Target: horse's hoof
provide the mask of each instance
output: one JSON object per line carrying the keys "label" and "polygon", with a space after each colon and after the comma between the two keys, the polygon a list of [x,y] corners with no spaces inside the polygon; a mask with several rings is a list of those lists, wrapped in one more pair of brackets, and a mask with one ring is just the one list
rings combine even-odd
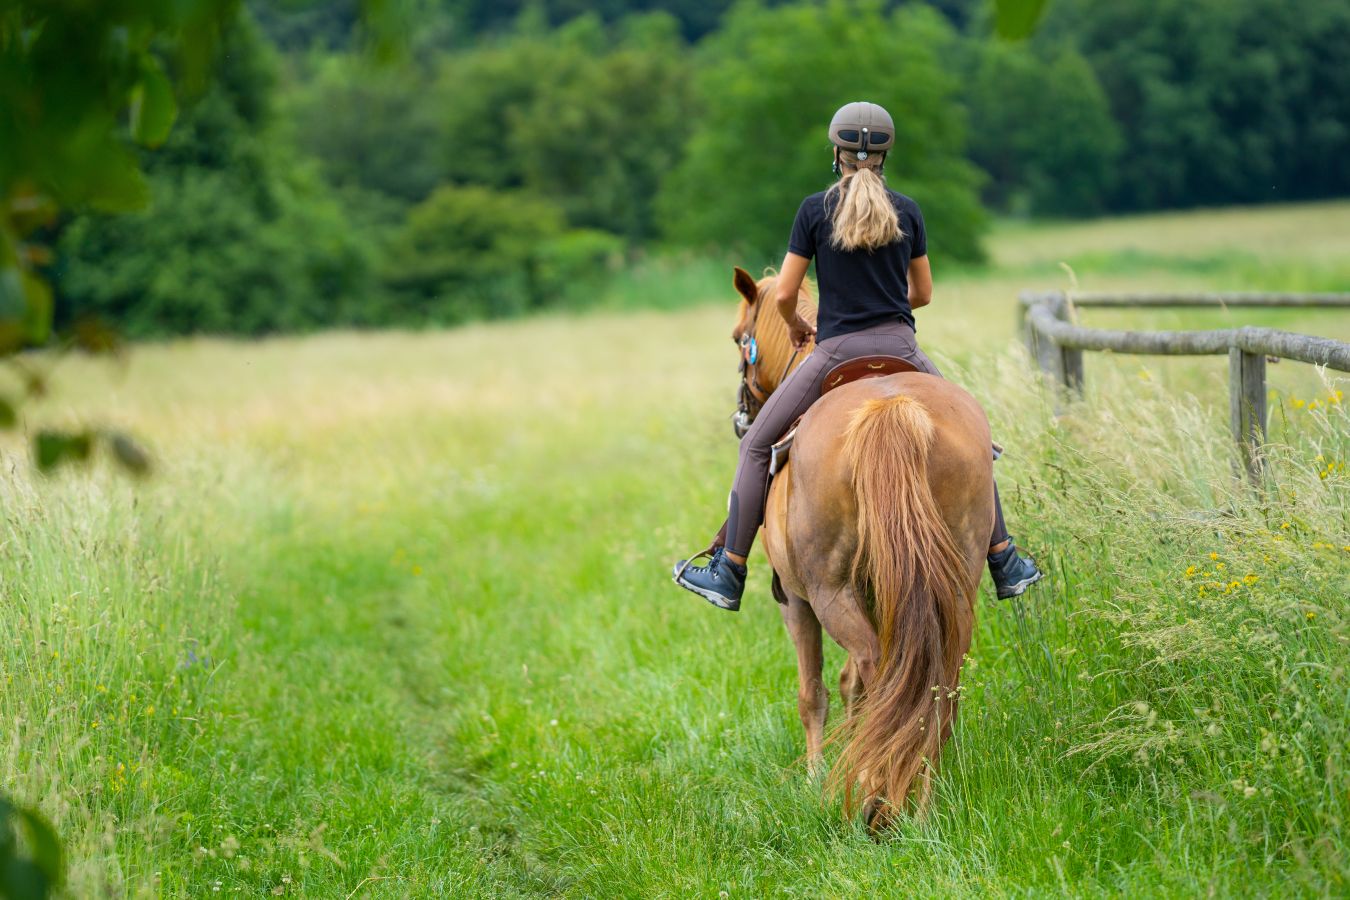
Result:
{"label": "horse's hoof", "polygon": [[893,823],[893,811],[889,804],[879,798],[873,798],[866,803],[863,808],[863,814],[869,833],[875,838],[879,838],[884,831]]}

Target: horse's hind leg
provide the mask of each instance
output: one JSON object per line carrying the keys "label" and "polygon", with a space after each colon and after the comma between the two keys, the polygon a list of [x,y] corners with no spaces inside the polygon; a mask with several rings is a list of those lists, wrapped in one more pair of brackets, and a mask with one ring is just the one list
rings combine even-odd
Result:
{"label": "horse's hind leg", "polygon": [[[848,586],[839,586],[831,593],[822,593],[821,602],[814,612],[825,630],[848,654],[848,659],[841,673],[841,691],[850,718],[857,714],[862,697],[873,681],[880,655],[879,641],[872,625],[852,588]],[[864,818],[873,829],[883,822],[885,803],[878,795],[868,795],[863,805]],[[858,773],[862,789],[867,794],[870,780],[866,771]]]}
{"label": "horse's hind leg", "polygon": [[852,714],[856,709],[856,704],[874,677],[880,653],[878,638],[872,625],[851,586],[840,586],[830,594],[825,595],[814,610],[815,616],[825,630],[848,654],[848,659],[841,673],[841,690]]}
{"label": "horse's hind leg", "polygon": [[821,625],[811,607],[804,599],[787,593],[775,573],[772,584],[775,596],[780,602],[783,619],[796,648],[799,680],[798,707],[806,738],[808,766],[813,774],[818,774],[823,764],[824,730],[828,714],[829,696],[822,679],[823,658]]}

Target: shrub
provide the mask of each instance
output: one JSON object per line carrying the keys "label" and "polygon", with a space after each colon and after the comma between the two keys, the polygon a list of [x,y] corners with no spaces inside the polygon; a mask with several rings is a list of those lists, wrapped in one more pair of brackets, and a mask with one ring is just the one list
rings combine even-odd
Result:
{"label": "shrub", "polygon": [[407,321],[459,322],[474,318],[507,316],[545,305],[548,299],[541,269],[547,244],[563,235],[564,213],[552,203],[518,190],[495,191],[484,187],[441,186],[411,211],[406,225],[390,246],[383,277],[392,294],[392,318]]}

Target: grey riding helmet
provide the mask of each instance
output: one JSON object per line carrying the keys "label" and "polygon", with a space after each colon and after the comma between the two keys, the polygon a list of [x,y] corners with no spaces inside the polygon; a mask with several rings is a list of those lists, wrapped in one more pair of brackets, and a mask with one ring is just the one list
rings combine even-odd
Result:
{"label": "grey riding helmet", "polygon": [[871,102],[859,101],[846,104],[835,113],[830,124],[829,134],[831,143],[839,149],[856,153],[860,162],[864,162],[875,156],[879,162],[895,143],[895,129],[892,117],[882,106]]}

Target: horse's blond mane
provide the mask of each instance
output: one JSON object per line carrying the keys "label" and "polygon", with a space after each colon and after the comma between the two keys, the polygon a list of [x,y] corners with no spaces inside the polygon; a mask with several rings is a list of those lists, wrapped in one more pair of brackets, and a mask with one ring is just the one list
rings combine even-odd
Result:
{"label": "horse's blond mane", "polygon": [[[786,324],[773,304],[778,273],[776,269],[769,267],[757,284],[759,309],[756,317],[755,335],[760,359],[756,366],[760,385],[767,391],[775,390],[791,359],[793,369],[803,361],[814,345],[809,345],[792,360],[793,351]],[[798,295],[797,311],[802,317],[813,324],[816,320],[817,307],[813,295],[813,285],[805,280]]]}

